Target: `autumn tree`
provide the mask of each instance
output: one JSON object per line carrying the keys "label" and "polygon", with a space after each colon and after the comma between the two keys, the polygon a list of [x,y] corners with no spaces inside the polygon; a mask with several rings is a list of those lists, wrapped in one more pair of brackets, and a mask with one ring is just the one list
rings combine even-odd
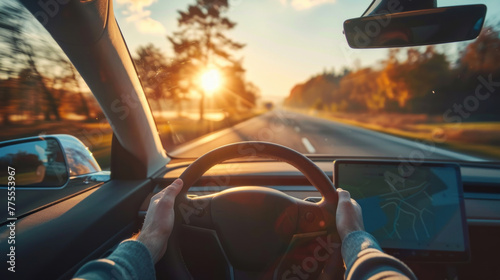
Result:
{"label": "autumn tree", "polygon": [[484,28],[476,40],[467,45],[460,60],[461,66],[466,67],[469,72],[474,72],[487,73],[498,72],[500,68],[499,60],[500,62],[500,33],[494,28],[490,26]]}
{"label": "autumn tree", "polygon": [[348,100],[349,107],[345,109],[351,111],[381,111],[385,106],[385,94],[377,81],[379,77],[379,71],[369,68],[364,68],[350,73],[341,80],[338,94],[344,99]]}
{"label": "autumn tree", "polygon": [[[496,82],[500,80],[500,24],[497,24],[484,27],[477,39],[465,46],[458,61],[458,67],[456,75],[457,79],[453,82],[456,97],[454,102],[462,102],[470,95],[475,92],[479,85],[482,85],[481,81],[487,81],[491,80]],[[494,91],[489,94],[487,99],[482,101],[473,115],[470,119],[482,120],[483,119],[499,121],[500,117],[498,113],[498,105],[500,102],[500,96],[495,86]]]}
{"label": "autumn tree", "polygon": [[[465,45],[456,64],[450,64],[448,53],[439,51],[439,47],[427,46],[402,49],[390,49],[385,60],[371,67],[357,68],[338,77],[340,82],[328,79],[331,73],[325,73],[312,77],[306,82],[295,86],[286,100],[284,105],[304,108],[319,107],[319,100],[331,106],[320,106],[325,110],[359,112],[389,112],[426,114],[431,115],[441,115],[458,104],[462,104],[468,100],[472,100],[478,89],[489,90],[481,87],[491,87],[491,83],[500,81],[500,33],[496,27],[485,27],[477,39]],[[478,101],[473,116],[471,113],[467,120],[498,120],[498,107],[500,96],[496,92],[492,92],[488,95],[487,100]],[[493,81],[487,86],[483,85],[489,81]],[[327,96],[320,95],[323,91]]]}

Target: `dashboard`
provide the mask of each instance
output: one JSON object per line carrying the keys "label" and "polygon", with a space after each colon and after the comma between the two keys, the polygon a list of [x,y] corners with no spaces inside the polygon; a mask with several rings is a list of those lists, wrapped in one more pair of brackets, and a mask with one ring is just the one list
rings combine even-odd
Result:
{"label": "dashboard", "polygon": [[[383,249],[388,253],[403,259],[415,272],[419,278],[432,279],[441,279],[459,276],[466,278],[482,275],[487,277],[500,272],[495,260],[500,244],[496,237],[500,232],[500,170],[498,166],[459,166],[460,175],[456,183],[463,186],[463,191],[460,195],[463,209],[463,241],[458,236],[454,245],[460,247],[458,251],[466,254],[451,254],[444,256],[440,250],[423,252],[416,258],[412,258],[412,251],[395,250],[387,243],[381,241]],[[258,159],[258,161],[231,161],[216,165],[209,170],[190,188],[188,195],[197,196],[209,195],[230,188],[244,186],[265,186],[283,192],[295,198],[315,202],[321,200],[321,195],[297,169],[285,163]],[[164,186],[180,176],[189,163],[177,160],[169,164],[170,168],[161,179],[156,180],[157,186]],[[334,184],[338,184],[333,171],[333,159],[327,158],[312,159],[315,164],[327,174]],[[362,205],[364,213],[369,213],[373,210],[370,206]],[[478,266],[483,268],[478,275]],[[400,254],[406,254],[406,258]]]}
{"label": "dashboard", "polygon": [[[245,186],[263,186],[279,190],[299,199],[314,198],[320,197],[319,193],[297,169],[283,162],[263,161],[232,161],[216,165],[209,170],[190,188],[189,193],[193,195],[209,195],[232,187]],[[460,166],[463,188],[466,220],[469,225],[500,227],[500,167],[496,166],[490,167]],[[164,184],[172,181],[179,177],[189,164],[183,162],[173,163],[170,168],[158,182]],[[333,177],[333,159],[329,160],[314,160],[316,165],[326,173],[328,177],[335,181]]]}

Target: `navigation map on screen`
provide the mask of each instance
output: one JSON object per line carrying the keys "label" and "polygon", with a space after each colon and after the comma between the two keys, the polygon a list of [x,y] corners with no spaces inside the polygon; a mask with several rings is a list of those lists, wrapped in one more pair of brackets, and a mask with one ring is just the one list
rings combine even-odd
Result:
{"label": "navigation map on screen", "polygon": [[458,171],[457,166],[418,166],[384,163],[342,163],[336,164],[336,186],[340,187],[349,191],[351,195],[362,207],[365,229],[377,238],[383,248],[398,248],[416,250],[455,251],[465,251],[464,224],[460,204],[460,197]]}

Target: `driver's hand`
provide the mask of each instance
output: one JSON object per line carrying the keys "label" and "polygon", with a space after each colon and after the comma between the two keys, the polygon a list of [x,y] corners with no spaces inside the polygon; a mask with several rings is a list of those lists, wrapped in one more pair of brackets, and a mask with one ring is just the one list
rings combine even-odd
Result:
{"label": "driver's hand", "polygon": [[170,185],[152,197],[148,209],[142,229],[136,238],[139,241],[147,247],[153,258],[154,263],[160,260],[165,253],[166,252],[168,240],[172,230],[174,222],[174,210],[173,208],[176,196],[181,191],[183,184],[182,179],[177,179]]}
{"label": "driver's hand", "polygon": [[359,204],[353,199],[351,197],[349,192],[340,188],[337,188],[338,196],[338,203],[336,215],[336,223],[337,229],[342,241],[349,233],[356,231],[364,231],[364,228],[362,214],[362,210]]}

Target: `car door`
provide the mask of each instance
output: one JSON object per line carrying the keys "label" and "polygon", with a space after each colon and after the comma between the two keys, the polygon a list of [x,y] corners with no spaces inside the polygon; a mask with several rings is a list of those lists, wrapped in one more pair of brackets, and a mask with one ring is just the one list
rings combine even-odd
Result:
{"label": "car door", "polygon": [[[1,126],[0,140],[5,148],[7,163],[0,177],[4,186],[0,190],[0,199],[3,205],[0,238],[1,261],[8,266],[0,271],[1,279],[25,279],[39,277],[46,279],[70,278],[81,264],[101,256],[139,228],[138,210],[153,188],[150,178],[164,168],[168,160],[160,144],[148,105],[114,17],[111,1],[76,2],[61,1],[43,2],[1,0],[0,37],[1,50],[0,81],[2,102],[0,106]],[[29,165],[27,159],[13,161],[11,152],[22,143],[37,143],[20,152],[31,156],[39,154],[40,166],[48,174],[47,151],[39,151],[48,142],[58,145],[65,158],[58,161],[50,161],[51,166],[66,170],[67,176],[62,184],[42,184],[38,182],[15,185],[26,173],[20,172]],[[92,162],[95,168],[79,169],[78,163]],[[71,146],[64,139],[80,147],[72,150],[64,148]],[[83,36],[77,32],[83,30]]]}

